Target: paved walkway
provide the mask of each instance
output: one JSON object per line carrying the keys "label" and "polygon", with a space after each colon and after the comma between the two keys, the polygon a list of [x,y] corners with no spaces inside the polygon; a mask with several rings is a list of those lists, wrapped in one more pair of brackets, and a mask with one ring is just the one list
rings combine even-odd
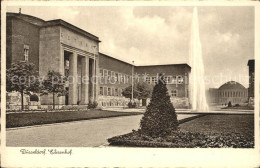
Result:
{"label": "paved walkway", "polygon": [[[51,124],[34,127],[27,127],[11,129],[7,129],[7,146],[24,147],[87,147],[93,147],[100,146],[107,143],[107,139],[114,136],[123,134],[128,133],[132,131],[132,129],[138,129],[140,121],[142,115],[137,115],[133,116],[129,116],[101,119],[96,119],[83,121],[71,122],[55,124]],[[178,120],[190,117],[195,116],[195,115],[186,114],[182,115],[178,115]]]}
{"label": "paved walkway", "polygon": [[[191,109],[175,109],[176,111],[176,113],[186,114],[253,114],[254,112],[254,110],[250,110],[236,109],[225,109],[215,108],[211,108],[211,110],[206,112],[203,112],[191,111]],[[120,112],[139,112],[143,113],[145,112],[145,108],[130,109],[128,108],[110,107],[106,107],[102,109],[104,110]]]}

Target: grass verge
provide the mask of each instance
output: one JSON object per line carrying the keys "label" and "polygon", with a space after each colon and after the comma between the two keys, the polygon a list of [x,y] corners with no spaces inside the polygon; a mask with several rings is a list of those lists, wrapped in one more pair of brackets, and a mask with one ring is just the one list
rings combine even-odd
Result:
{"label": "grass verge", "polygon": [[119,112],[100,110],[98,110],[94,109],[96,110],[78,111],[58,112],[44,112],[24,113],[15,113],[7,114],[6,117],[6,127],[9,128],[19,127],[37,125],[45,124],[58,123],[64,122],[75,121],[85,120],[102,118],[117,117],[122,116],[139,115],[143,113],[133,112]]}

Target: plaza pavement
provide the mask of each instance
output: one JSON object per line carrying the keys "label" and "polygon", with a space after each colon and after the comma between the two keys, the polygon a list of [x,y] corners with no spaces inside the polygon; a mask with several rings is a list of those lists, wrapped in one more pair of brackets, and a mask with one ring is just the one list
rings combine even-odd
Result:
{"label": "plaza pavement", "polygon": [[[17,128],[7,129],[6,135],[7,139],[7,146],[22,147],[96,147],[101,146],[107,143],[107,139],[111,137],[119,135],[128,133],[139,128],[140,118],[141,120],[142,115],[136,115],[134,116],[127,116],[110,118],[89,120],[72,122],[61,123],[55,124],[49,124],[38,126],[23,127]],[[178,114],[178,120],[195,116],[197,116],[193,114]]]}

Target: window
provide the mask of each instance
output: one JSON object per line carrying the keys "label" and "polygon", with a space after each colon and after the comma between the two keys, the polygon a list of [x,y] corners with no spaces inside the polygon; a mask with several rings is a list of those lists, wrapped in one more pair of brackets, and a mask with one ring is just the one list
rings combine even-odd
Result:
{"label": "window", "polygon": [[177,97],[177,90],[172,90],[171,93],[172,98],[173,97]]}
{"label": "window", "polygon": [[115,96],[118,96],[118,90],[119,89],[115,88]]}
{"label": "window", "polygon": [[124,81],[124,77],[123,74],[118,74],[119,80],[117,81],[122,82]]}
{"label": "window", "polygon": [[168,76],[166,80],[167,85],[168,84],[171,84],[172,83],[172,79],[171,76]]}
{"label": "window", "polygon": [[178,84],[182,84],[184,80],[182,76],[177,76],[177,80]]}
{"label": "window", "polygon": [[157,77],[152,77],[152,82],[154,85],[157,81]]}
{"label": "window", "polygon": [[146,81],[149,85],[150,83],[150,77],[146,77]]}
{"label": "window", "polygon": [[104,87],[104,92],[103,93],[104,95],[108,95],[107,92],[107,87]]}
{"label": "window", "polygon": [[126,83],[130,82],[129,81],[129,76],[128,75],[124,76],[126,77],[125,80]]}
{"label": "window", "polygon": [[118,73],[118,81],[120,84],[121,80],[121,75],[122,74]]}
{"label": "window", "polygon": [[115,73],[115,81],[119,80],[118,79],[118,73]]}
{"label": "window", "polygon": [[177,78],[178,77],[174,76],[172,77],[172,81],[170,81],[174,84],[177,84]]}
{"label": "window", "polygon": [[111,71],[111,77],[114,77],[115,76],[115,72],[113,71]]}
{"label": "window", "polygon": [[118,91],[118,96],[122,96],[122,89],[119,88]]}
{"label": "window", "polygon": [[27,61],[28,61],[29,57],[29,46],[28,45],[24,45],[24,60]]}
{"label": "window", "polygon": [[104,77],[104,73],[103,69],[100,69],[100,76],[103,77]]}
{"label": "window", "polygon": [[252,78],[252,84],[255,80],[255,73],[253,71],[251,76]]}
{"label": "window", "polygon": [[103,94],[104,90],[103,92],[103,87],[100,87],[100,95],[104,95]]}
{"label": "window", "polygon": [[124,75],[122,73],[121,77],[121,81],[123,84],[124,80]]}
{"label": "window", "polygon": [[103,72],[104,73],[103,76],[106,77],[108,76],[108,71],[104,69]]}
{"label": "window", "polygon": [[111,88],[108,88],[108,94],[106,95],[111,96]]}
{"label": "window", "polygon": [[126,75],[124,75],[123,78],[123,82],[126,83]]}
{"label": "window", "polygon": [[114,88],[111,88],[111,96],[114,96]]}
{"label": "window", "polygon": [[111,75],[111,71],[107,70],[107,76],[109,79]]}

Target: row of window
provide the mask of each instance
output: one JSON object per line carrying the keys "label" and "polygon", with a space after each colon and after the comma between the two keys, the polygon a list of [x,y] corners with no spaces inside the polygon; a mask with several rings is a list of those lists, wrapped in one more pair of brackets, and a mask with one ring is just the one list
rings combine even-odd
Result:
{"label": "row of window", "polygon": [[[184,80],[182,76],[169,76],[165,77],[165,80],[166,84],[181,84],[185,81]],[[158,80],[158,76],[153,76],[151,77],[146,77],[146,83],[153,84],[155,84]]]}
{"label": "row of window", "polygon": [[[122,96],[122,89],[120,88],[116,88],[104,87],[100,87],[100,93],[99,93],[100,95],[109,96]],[[172,97],[176,97],[178,96],[178,92],[175,88],[175,90],[171,90],[170,95]]]}
{"label": "row of window", "polygon": [[223,92],[218,92],[217,95],[219,97],[246,97],[247,95],[247,93],[246,92],[236,91],[225,91]]}
{"label": "row of window", "polygon": [[112,71],[105,69],[100,69],[100,74],[102,78],[105,78],[110,80],[111,79],[117,82],[117,81],[120,82],[125,83],[123,84],[130,83],[131,81],[131,75],[128,75]]}
{"label": "row of window", "polygon": [[122,96],[122,89],[120,88],[116,88],[104,87],[100,87],[100,94],[99,92],[100,95],[111,96]]}

